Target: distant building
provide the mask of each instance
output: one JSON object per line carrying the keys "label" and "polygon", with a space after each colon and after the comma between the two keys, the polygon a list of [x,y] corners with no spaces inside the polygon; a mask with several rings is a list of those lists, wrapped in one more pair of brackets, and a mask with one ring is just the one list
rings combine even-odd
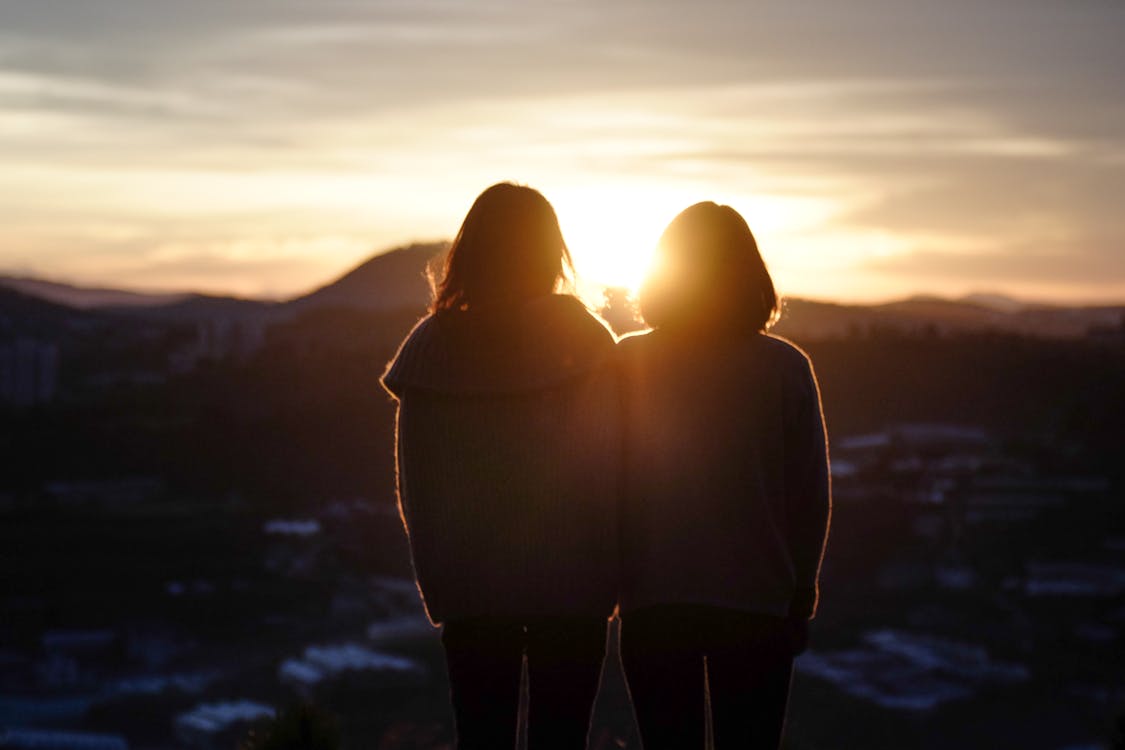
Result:
{"label": "distant building", "polygon": [[958,451],[986,449],[992,441],[984,430],[974,427],[944,424],[917,424],[907,423],[893,426],[882,432],[845,437],[835,442],[832,449],[848,454],[881,454],[888,451],[907,452],[947,453]]}
{"label": "distant building", "polygon": [[[41,694],[0,694],[0,727],[11,727],[43,724],[58,725],[76,725],[86,717],[94,702],[93,693],[77,694],[73,692],[61,695]],[[1,740],[0,747],[8,747]]]}
{"label": "distant building", "polygon": [[265,342],[265,333],[267,322],[263,319],[248,318],[244,319],[215,318],[197,321],[194,341],[169,354],[168,361],[169,371],[182,374],[195,370],[201,362],[234,360],[239,362],[247,360],[261,349]]}
{"label": "distant building", "polygon": [[208,750],[233,746],[240,734],[254,722],[261,720],[274,718],[276,712],[271,707],[257,702],[243,699],[235,701],[199,704],[191,710],[177,716],[174,722],[174,729],[177,738],[183,746]]}
{"label": "distant building", "polygon": [[1023,592],[1029,596],[1097,597],[1111,599],[1119,597],[1125,592],[1125,568],[1080,562],[1028,562],[1023,581],[1009,582],[1017,586],[1022,583]]}
{"label": "distant building", "polygon": [[43,657],[36,667],[39,686],[50,689],[64,689],[95,688],[109,675],[120,667],[124,658],[124,641],[115,629],[58,629],[45,632],[41,638]]}
{"label": "distant building", "polygon": [[862,646],[848,650],[804,653],[797,661],[797,669],[813,677],[830,682],[852,696],[895,711],[929,711],[949,701],[968,700],[980,692],[997,686],[1024,683],[1031,678],[1030,669],[1024,664],[996,660],[979,644],[956,641],[935,635],[890,629],[881,629],[865,633]]}
{"label": "distant building", "polygon": [[842,499],[850,498],[860,486],[869,489],[880,482],[892,494],[908,500],[925,504],[940,504],[962,477],[976,474],[987,461],[994,460],[994,442],[986,432],[975,427],[941,424],[898,424],[881,432],[843,437],[832,441],[832,477],[839,483],[836,494]]}
{"label": "distant building", "polygon": [[15,728],[0,731],[0,748],[15,750],[129,750],[129,745],[126,739],[120,735],[39,729]]}
{"label": "distant building", "polygon": [[134,476],[117,479],[95,480],[54,480],[45,482],[43,486],[43,494],[58,505],[73,506],[95,505],[107,508],[130,505],[138,505],[155,501],[162,497],[166,492],[166,484],[162,478],[148,476]]}
{"label": "distant building", "polygon": [[59,348],[56,343],[23,338],[11,342],[0,344],[0,404],[21,408],[51,403],[56,396],[59,365]]}
{"label": "distant building", "polygon": [[312,536],[320,533],[322,527],[317,519],[298,519],[294,520],[280,519],[272,519],[264,523],[263,531],[267,534],[302,537]]}
{"label": "distant building", "polygon": [[1090,340],[1112,344],[1119,344],[1125,341],[1125,313],[1123,313],[1116,324],[1106,323],[1094,324],[1087,329],[1087,336]]}
{"label": "distant building", "polygon": [[331,645],[312,645],[307,647],[300,658],[291,658],[284,660],[278,669],[279,680],[301,694],[306,695],[323,682],[349,678],[355,683],[381,687],[411,685],[423,682],[427,675],[425,667],[415,660],[374,650],[360,644],[348,643]]}

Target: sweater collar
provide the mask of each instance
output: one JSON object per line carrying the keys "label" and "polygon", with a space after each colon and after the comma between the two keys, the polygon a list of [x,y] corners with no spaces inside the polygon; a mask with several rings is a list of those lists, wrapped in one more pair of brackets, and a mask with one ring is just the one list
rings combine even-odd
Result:
{"label": "sweater collar", "polygon": [[600,365],[613,354],[614,337],[575,297],[564,295],[547,295],[513,307],[443,312],[428,316],[418,323],[403,343],[382,379],[384,387],[397,397],[409,388],[449,394],[504,393],[541,389],[560,384]]}

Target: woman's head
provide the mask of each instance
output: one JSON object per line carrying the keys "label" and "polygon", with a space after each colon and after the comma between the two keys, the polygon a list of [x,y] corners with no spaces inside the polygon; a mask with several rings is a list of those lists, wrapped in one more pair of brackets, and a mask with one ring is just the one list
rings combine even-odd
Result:
{"label": "woman's head", "polygon": [[435,284],[435,297],[431,308],[432,312],[467,309],[500,302],[520,301],[548,294],[556,290],[572,271],[572,263],[553,208],[543,195],[531,188],[510,183],[499,183],[486,189],[476,200],[466,216],[446,258],[442,279]]}
{"label": "woman's head", "polygon": [[653,269],[640,291],[640,310],[646,322],[655,328],[696,324],[766,330],[778,317],[778,300],[771,277],[759,252],[755,238],[742,216],[731,207],[710,202],[701,202],[691,206],[675,217],[665,230],[658,244]]}

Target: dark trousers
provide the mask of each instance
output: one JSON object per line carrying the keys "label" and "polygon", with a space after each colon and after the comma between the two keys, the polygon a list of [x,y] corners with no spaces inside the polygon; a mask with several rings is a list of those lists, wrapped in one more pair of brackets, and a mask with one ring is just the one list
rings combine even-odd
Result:
{"label": "dark trousers", "polygon": [[527,738],[529,750],[559,749],[578,750],[585,747],[593,704],[597,693],[606,646],[607,622],[605,618],[538,617],[534,618],[480,618],[445,622],[442,634],[448,668],[459,750],[510,750],[515,747],[523,660],[526,654],[528,682]]}
{"label": "dark trousers", "polygon": [[778,749],[783,730],[796,643],[801,625],[782,618],[712,607],[677,605],[646,608],[623,615],[621,645],[622,661],[645,750],[703,748],[705,740],[705,678],[709,689],[712,728],[715,750]]}

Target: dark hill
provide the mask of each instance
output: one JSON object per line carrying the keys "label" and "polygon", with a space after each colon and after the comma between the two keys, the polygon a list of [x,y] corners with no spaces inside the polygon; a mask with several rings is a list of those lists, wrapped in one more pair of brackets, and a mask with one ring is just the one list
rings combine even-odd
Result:
{"label": "dark hill", "polygon": [[10,288],[0,286],[0,337],[46,336],[57,337],[79,325],[83,319],[91,317],[92,314],[59,304]]}
{"label": "dark hill", "polygon": [[120,315],[169,322],[178,322],[211,319],[242,319],[266,316],[279,312],[282,307],[279,303],[253,299],[199,294],[190,294],[169,303],[147,306],[109,307],[104,310]]}
{"label": "dark hill", "polygon": [[[6,312],[8,325],[27,330],[23,324],[39,317],[29,312],[36,301],[63,303],[41,308],[48,328],[69,310],[73,320],[86,312],[112,312],[116,317],[171,322],[217,319],[234,320],[281,320],[314,310],[347,309],[368,313],[422,312],[430,298],[426,265],[439,263],[448,242],[415,243],[374,255],[332,282],[283,303],[197,294],[155,295],[108,289],[89,289],[31,279],[0,276],[0,290],[8,302],[0,302],[0,316]],[[1050,306],[982,293],[956,300],[930,296],[919,296],[879,305],[843,304],[795,298],[785,299],[785,310],[776,332],[800,341],[853,337],[892,332],[907,335],[940,335],[990,332],[1019,334],[1045,338],[1076,338],[1093,334],[1118,339],[1125,334],[1125,306]]]}
{"label": "dark hill", "polygon": [[418,243],[376,255],[329,284],[291,301],[287,305],[301,310],[314,307],[338,307],[385,311],[407,308],[424,308],[431,295],[426,273],[427,264],[436,261],[449,245],[443,242],[432,243]]}
{"label": "dark hill", "polygon": [[1125,329],[1125,306],[1061,307],[1042,305],[1012,306],[1007,310],[969,300],[951,300],[934,297],[916,297],[900,301],[875,305],[848,305],[793,298],[785,299],[783,318],[775,329],[779,334],[799,340],[806,340],[861,336],[876,333],[894,332],[911,335],[1001,332],[1048,338],[1073,338],[1086,336],[1095,331]]}
{"label": "dark hill", "polygon": [[28,277],[0,276],[0,288],[5,288],[61,305],[80,309],[140,307],[146,307],[170,304],[189,297],[189,293],[150,293],[107,288],[82,287],[70,284]]}

